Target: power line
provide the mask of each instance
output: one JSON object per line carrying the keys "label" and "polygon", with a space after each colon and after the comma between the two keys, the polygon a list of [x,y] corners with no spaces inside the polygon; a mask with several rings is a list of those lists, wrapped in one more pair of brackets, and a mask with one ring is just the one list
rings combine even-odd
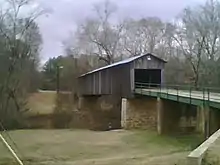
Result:
{"label": "power line", "polygon": [[[20,159],[17,155],[12,148],[5,139],[1,133],[0,134],[0,138],[3,142],[7,148],[11,153],[16,160],[19,164],[20,165],[24,165]],[[1,128],[3,131],[7,136],[12,143],[16,149],[22,156],[23,158],[24,156],[21,151],[18,147],[17,145],[11,137],[3,125],[1,121],[0,120],[0,124]]]}
{"label": "power line", "polygon": [[13,150],[4,138],[0,133],[0,138],[7,148],[11,153],[16,160],[19,164],[20,165],[24,165],[22,162]]}

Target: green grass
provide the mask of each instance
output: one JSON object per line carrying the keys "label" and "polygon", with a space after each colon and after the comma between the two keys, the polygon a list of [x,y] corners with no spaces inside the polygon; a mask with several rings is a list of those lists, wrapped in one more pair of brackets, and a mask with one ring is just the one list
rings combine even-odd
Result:
{"label": "green grass", "polygon": [[28,99],[28,103],[27,108],[30,110],[25,114],[28,115],[32,115],[30,116],[37,115],[43,115],[52,114],[54,110],[56,101],[56,92],[38,92],[30,95]]}
{"label": "green grass", "polygon": [[206,165],[219,165],[220,163],[220,139],[217,139],[215,142],[215,144],[210,146],[205,156],[204,155],[203,164]]}
{"label": "green grass", "polygon": [[[163,147],[171,150],[171,152],[182,151],[189,151],[194,149],[199,145],[202,143],[202,137],[201,137],[197,135],[185,135],[173,136],[159,135],[155,132],[147,131],[134,131],[134,134],[125,138],[126,141],[130,143],[136,142],[134,143],[136,146],[136,147],[144,149],[153,148],[151,149],[156,149],[159,147],[163,146]],[[159,150],[162,152],[165,150]],[[157,152],[158,154],[158,150],[156,150]]]}
{"label": "green grass", "polygon": [[[117,165],[126,164],[124,165],[139,164],[145,162],[153,162],[149,165],[163,161],[163,165],[168,165],[176,163],[176,161],[184,159],[188,153],[185,151],[190,149],[191,144],[195,143],[195,137],[184,138],[180,138],[165,136],[158,136],[156,133],[148,131],[125,131],[95,132],[83,130],[22,130],[18,131],[11,131],[10,134],[18,146],[19,149],[18,154],[25,162],[25,164],[32,165],[54,165],[67,164],[88,165],[92,164],[113,165]],[[13,165],[13,159],[4,146],[0,142],[0,165]]]}

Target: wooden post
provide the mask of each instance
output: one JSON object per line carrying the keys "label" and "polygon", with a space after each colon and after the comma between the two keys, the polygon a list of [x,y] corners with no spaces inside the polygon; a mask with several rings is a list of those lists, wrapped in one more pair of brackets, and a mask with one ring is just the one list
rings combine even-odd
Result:
{"label": "wooden post", "polygon": [[177,100],[179,103],[179,86],[177,84]]}
{"label": "wooden post", "polygon": [[57,94],[59,94],[60,90],[60,72],[59,74],[60,70],[59,66],[57,66],[56,69],[56,82]]}

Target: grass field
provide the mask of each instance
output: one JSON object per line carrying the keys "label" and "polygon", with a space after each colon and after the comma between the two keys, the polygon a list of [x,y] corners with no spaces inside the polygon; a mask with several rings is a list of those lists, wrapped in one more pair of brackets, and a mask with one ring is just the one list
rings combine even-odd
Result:
{"label": "grass field", "polygon": [[[165,165],[184,164],[185,158],[186,156],[192,148],[199,140],[195,137],[175,137],[159,136],[155,133],[147,131],[122,131],[124,130],[105,132],[95,132],[83,130],[21,130],[17,131],[13,131],[9,132],[19,148],[19,156],[23,159],[25,164],[32,165],[89,165],[93,164],[98,165],[157,165]],[[15,164],[9,153],[5,148],[1,142],[0,145],[0,165],[10,165]]]}
{"label": "grass field", "polygon": [[220,151],[220,139],[217,139],[214,144],[210,146],[205,156],[205,161],[210,164],[215,165],[219,165],[220,163],[220,153],[219,155]]}
{"label": "grass field", "polygon": [[56,96],[56,92],[50,91],[52,92],[43,91],[41,91],[30,95],[28,99],[28,103],[27,108],[30,110],[27,113],[27,115],[32,115],[30,116],[41,114],[39,115],[43,115],[52,114],[54,110],[55,106]]}
{"label": "grass field", "polygon": [[[84,130],[18,130],[8,132],[16,144],[16,147],[12,142],[11,144],[15,150],[22,159],[25,165],[105,165],[172,165],[176,164],[181,165],[185,164],[185,159],[187,155],[200,141],[197,137],[191,136],[183,137],[160,136],[153,132],[145,131],[124,131],[124,130],[104,132],[96,132]],[[27,115],[45,115],[53,113],[56,97],[56,92],[41,91],[31,95],[28,101],[28,106],[31,110],[27,112]],[[0,165],[16,165],[16,163],[3,144],[0,141]],[[5,133],[3,133],[7,140],[10,140]]]}

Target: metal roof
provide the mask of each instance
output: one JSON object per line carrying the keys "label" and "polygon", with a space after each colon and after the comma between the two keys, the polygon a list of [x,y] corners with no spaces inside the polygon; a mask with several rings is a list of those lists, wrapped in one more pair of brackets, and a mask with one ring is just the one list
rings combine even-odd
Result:
{"label": "metal roof", "polygon": [[154,57],[161,61],[166,63],[166,61],[160,58],[149,53],[148,54],[144,54],[132,57],[129,58],[115,63],[99,68],[86,73],[80,76],[81,77],[85,76],[89,74],[90,74],[106,69],[121,65],[129,63],[143,57],[148,55],[149,57],[149,55]]}

